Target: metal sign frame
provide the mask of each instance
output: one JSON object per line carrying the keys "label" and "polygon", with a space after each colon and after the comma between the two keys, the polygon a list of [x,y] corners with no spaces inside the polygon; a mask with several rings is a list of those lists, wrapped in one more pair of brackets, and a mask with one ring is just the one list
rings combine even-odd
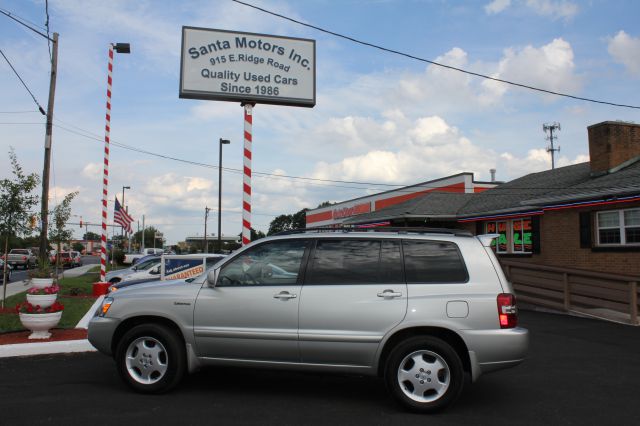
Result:
{"label": "metal sign frame", "polygon": [[[236,31],[232,31],[198,27],[186,26],[182,26],[182,33],[180,67],[180,79],[179,98],[208,100],[227,101],[245,103],[252,103],[309,107],[314,107],[316,103],[316,41],[311,39],[277,36],[265,34]],[[184,84],[184,73],[185,65],[184,60],[187,48],[185,35],[188,30],[205,31],[216,33],[235,34],[241,36],[255,37],[280,40],[293,40],[299,42],[307,42],[312,44],[311,73],[313,92],[312,98],[302,98],[282,97],[256,94],[252,93],[248,94],[240,94],[212,91],[185,89]]]}

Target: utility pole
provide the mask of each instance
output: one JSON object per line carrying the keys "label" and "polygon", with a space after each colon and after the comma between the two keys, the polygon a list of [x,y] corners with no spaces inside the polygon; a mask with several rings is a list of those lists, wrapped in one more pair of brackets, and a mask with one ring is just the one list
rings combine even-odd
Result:
{"label": "utility pole", "polygon": [[140,253],[142,253],[144,252],[145,244],[145,215],[142,215],[142,229],[141,246]]}
{"label": "utility pole", "polygon": [[552,170],[555,169],[555,152],[560,152],[560,146],[554,149],[554,140],[558,137],[553,135],[554,130],[561,130],[561,125],[557,121],[553,123],[547,123],[543,124],[543,131],[546,133],[548,130],[550,135],[545,138],[549,140],[550,144],[547,148],[546,151],[551,153]]}
{"label": "utility pole", "polygon": [[59,34],[53,32],[52,47],[52,54],[49,95],[46,118],[45,150],[44,155],[44,163],[42,179],[41,216],[41,228],[39,258],[43,264],[48,258],[48,203],[49,181],[51,155],[52,135],[52,126],[54,103],[57,74],[58,40]]}
{"label": "utility pole", "polygon": [[211,209],[205,206],[204,230],[204,238],[203,253],[208,253],[207,233],[207,221],[209,213]]}

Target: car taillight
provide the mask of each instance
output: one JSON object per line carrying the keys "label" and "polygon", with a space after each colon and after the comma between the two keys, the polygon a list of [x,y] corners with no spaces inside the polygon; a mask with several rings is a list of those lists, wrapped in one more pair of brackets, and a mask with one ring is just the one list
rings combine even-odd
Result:
{"label": "car taillight", "polygon": [[22,260],[26,260],[25,261],[28,259],[26,258],[28,257],[24,256],[23,255]]}
{"label": "car taillight", "polygon": [[507,293],[502,293],[497,296],[497,304],[499,319],[500,327],[504,329],[505,328],[513,328],[517,326],[517,311],[516,300],[515,295]]}

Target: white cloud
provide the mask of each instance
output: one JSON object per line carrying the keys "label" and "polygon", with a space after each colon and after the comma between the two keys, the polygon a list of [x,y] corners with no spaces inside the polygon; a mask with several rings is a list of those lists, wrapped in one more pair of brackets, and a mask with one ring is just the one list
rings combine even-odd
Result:
{"label": "white cloud", "polygon": [[485,12],[490,15],[493,14],[497,14],[503,11],[511,5],[511,0],[493,0],[492,2],[484,6]]}
{"label": "white cloud", "polygon": [[635,38],[628,35],[628,34],[621,30],[614,37],[609,40],[608,51],[615,61],[624,65],[629,73],[634,76],[640,77],[640,38]]}
{"label": "white cloud", "polygon": [[[500,154],[500,158],[498,171],[504,176],[506,174],[511,179],[531,173],[539,172],[551,169],[551,155],[543,148],[538,149],[532,149],[528,151],[526,157],[520,158],[510,153],[506,152]],[[589,155],[579,154],[575,158],[571,159],[565,156],[556,156],[556,167],[562,167],[589,161]],[[498,180],[504,180],[504,177],[499,177]]]}
{"label": "white cloud", "polygon": [[[569,93],[578,91],[581,86],[582,79],[575,73],[574,55],[571,45],[560,37],[550,43],[539,48],[534,47],[529,45],[519,51],[511,48],[505,50],[503,59],[499,63],[497,71],[493,76],[501,79],[513,81],[554,91]],[[483,85],[488,91],[499,97],[506,92],[508,86],[492,81],[484,81]]]}
{"label": "white cloud", "polygon": [[540,15],[545,16],[549,16],[555,19],[559,19],[561,18],[566,20],[570,19],[578,13],[578,5],[570,1],[562,0],[558,1],[548,0],[527,0],[526,5]]}

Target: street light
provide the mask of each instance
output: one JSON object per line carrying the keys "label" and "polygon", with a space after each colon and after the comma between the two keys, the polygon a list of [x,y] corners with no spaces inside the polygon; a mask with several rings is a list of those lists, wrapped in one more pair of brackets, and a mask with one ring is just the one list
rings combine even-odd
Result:
{"label": "street light", "polygon": [[108,193],[108,171],[110,143],[110,129],[111,107],[112,81],[113,62],[114,50],[119,53],[130,53],[130,43],[110,43],[109,48],[107,90],[106,114],[104,154],[104,160],[102,210],[102,224],[101,247],[101,260],[100,281],[104,283],[106,276],[107,220],[108,211],[107,207]]}
{"label": "street light", "polygon": [[230,140],[226,140],[221,138],[219,140],[219,185],[218,208],[218,251],[220,252],[222,251],[221,232],[221,198],[222,176],[222,144],[230,144]]}

